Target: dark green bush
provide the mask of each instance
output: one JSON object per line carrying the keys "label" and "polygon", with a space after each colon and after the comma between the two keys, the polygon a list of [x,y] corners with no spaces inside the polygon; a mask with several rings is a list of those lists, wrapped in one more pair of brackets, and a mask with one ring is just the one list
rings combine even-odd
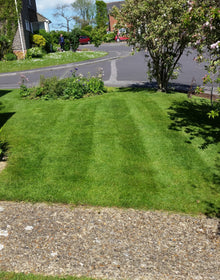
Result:
{"label": "dark green bush", "polygon": [[17,56],[13,53],[8,53],[4,55],[4,60],[8,61],[12,61],[17,60]]}
{"label": "dark green bush", "polygon": [[46,32],[45,30],[41,29],[40,31],[39,29],[39,34],[43,36],[44,37],[46,41],[46,46],[45,44],[44,48],[47,53],[52,52],[53,52],[53,42],[51,32]]}
{"label": "dark green bush", "polygon": [[76,51],[79,45],[79,38],[81,34],[81,32],[79,28],[75,28],[70,32],[69,37],[69,38],[72,50],[75,51]]}

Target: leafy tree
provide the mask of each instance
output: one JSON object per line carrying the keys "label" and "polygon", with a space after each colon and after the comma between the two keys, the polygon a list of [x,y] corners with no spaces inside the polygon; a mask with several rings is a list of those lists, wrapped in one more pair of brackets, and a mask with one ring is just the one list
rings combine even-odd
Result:
{"label": "leafy tree", "polygon": [[94,23],[95,11],[95,6],[93,0],[76,0],[76,1],[71,4],[71,5],[77,14],[77,16],[74,16],[73,19],[79,24],[81,28],[85,27],[87,25]]}
{"label": "leafy tree", "polygon": [[133,49],[143,49],[148,51],[149,61],[148,59],[149,73],[149,78],[152,79],[154,78],[157,82],[159,90],[164,91],[168,91],[168,81],[172,78],[176,68],[179,66],[178,61],[191,40],[196,28],[196,18],[189,18],[189,3],[185,0],[133,0],[126,0],[120,11],[116,8],[113,9],[113,15],[118,19],[118,28],[129,27],[129,44],[135,47]]}
{"label": "leafy tree", "polygon": [[96,4],[96,23],[98,28],[101,28],[106,27],[107,23],[108,23],[108,19],[107,6],[105,2],[103,1],[99,1],[97,0],[95,4]]}
{"label": "leafy tree", "polygon": [[56,9],[56,13],[53,14],[54,17],[61,17],[65,20],[66,24],[61,23],[57,25],[62,28],[66,28],[67,32],[71,31],[70,30],[70,23],[73,19],[73,16],[69,14],[69,11],[71,6],[67,4],[62,4],[64,5],[58,4],[60,5],[57,5]]}

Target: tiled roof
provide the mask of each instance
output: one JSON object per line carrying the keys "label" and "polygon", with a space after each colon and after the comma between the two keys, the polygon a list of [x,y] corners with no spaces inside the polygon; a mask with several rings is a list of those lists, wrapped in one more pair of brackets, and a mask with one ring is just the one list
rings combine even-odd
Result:
{"label": "tiled roof", "polygon": [[119,1],[115,2],[105,3],[107,4],[107,8],[108,12],[112,10],[113,6],[115,6],[120,9],[121,5],[125,2],[123,1]]}
{"label": "tiled roof", "polygon": [[39,13],[37,11],[37,16],[38,22],[42,22],[49,21],[50,24],[51,22],[51,21]]}

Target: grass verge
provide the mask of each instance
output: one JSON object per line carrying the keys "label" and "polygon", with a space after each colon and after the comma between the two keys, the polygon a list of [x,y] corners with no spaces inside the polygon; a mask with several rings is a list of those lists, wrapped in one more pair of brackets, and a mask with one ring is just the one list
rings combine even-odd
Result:
{"label": "grass verge", "polygon": [[76,52],[68,51],[66,52],[59,52],[47,54],[42,58],[29,59],[13,61],[0,61],[0,73],[12,72],[19,71],[35,69],[44,67],[53,66],[71,63],[79,62],[81,61],[93,59],[105,56],[108,53],[104,52],[96,52],[88,51]]}
{"label": "grass verge", "polygon": [[82,277],[67,276],[65,277],[51,276],[47,276],[28,274],[21,273],[7,272],[0,272],[0,279],[3,280],[92,280],[92,278]]}
{"label": "grass verge", "polygon": [[2,129],[2,136],[8,144],[9,150],[9,159],[7,168],[0,174],[0,200],[30,201],[37,202],[41,201],[65,203],[139,208],[137,209],[157,209],[195,214],[220,215],[220,174],[219,170],[220,134],[220,124],[219,119],[212,120],[208,119],[206,114],[210,109],[207,101],[196,97],[189,101],[184,94],[172,94],[156,93],[144,90],[133,90],[125,89],[102,95],[75,101],[53,100],[49,101],[37,100],[22,100],[19,96],[17,91],[2,91],[0,116]]}

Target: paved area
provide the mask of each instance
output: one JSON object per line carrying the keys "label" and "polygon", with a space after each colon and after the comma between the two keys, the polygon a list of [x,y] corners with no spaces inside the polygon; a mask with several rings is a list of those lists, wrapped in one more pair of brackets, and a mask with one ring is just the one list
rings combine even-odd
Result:
{"label": "paved area", "polygon": [[0,270],[51,275],[71,275],[107,279],[128,279],[137,280],[150,279],[154,280],[179,279],[189,280],[204,279],[220,280],[220,233],[219,220],[167,213],[156,211],[140,211],[129,209],[106,208],[96,207],[75,207],[55,204],[51,205],[8,202],[1,201],[0,206]]}

